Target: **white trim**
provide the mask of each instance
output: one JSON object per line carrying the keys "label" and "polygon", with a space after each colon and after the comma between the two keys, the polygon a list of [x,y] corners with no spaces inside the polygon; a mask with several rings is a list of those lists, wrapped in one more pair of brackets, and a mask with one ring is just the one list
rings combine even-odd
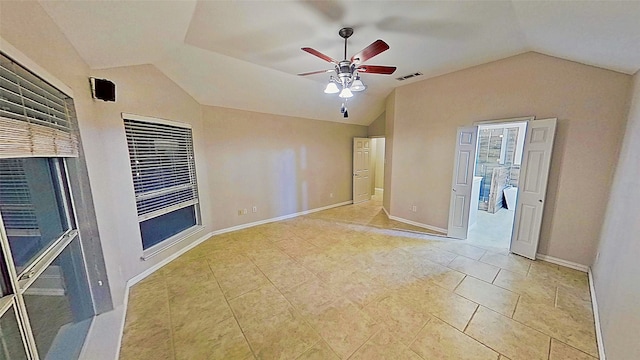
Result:
{"label": "white trim", "polygon": [[547,255],[538,253],[536,256],[537,259],[558,265],[566,267],[587,273],[589,269],[589,267],[585,265],[565,260]]}
{"label": "white trim", "polygon": [[[407,224],[416,226],[443,233],[443,234],[447,234],[447,230],[442,228],[437,227],[430,225],[425,224],[401,218],[395,216],[387,215],[389,219],[401,222]],[[386,214],[386,209],[385,212]]]}
{"label": "white trim", "polygon": [[74,95],[72,89],[32,60],[26,55],[0,36],[0,51],[1,51],[17,63],[29,70],[73,99]]}
{"label": "white trim", "polygon": [[390,218],[390,215],[386,208],[383,206],[382,207],[382,208],[388,218]]}
{"label": "white trim", "polygon": [[125,323],[127,311],[130,288],[133,284],[131,284],[128,280],[125,289],[123,305],[123,310],[120,328],[120,331],[117,342],[117,346],[114,360],[119,360],[120,354]]}
{"label": "white trim", "polygon": [[123,120],[127,119],[128,120],[141,121],[167,125],[172,126],[184,128],[192,129],[192,125],[188,123],[171,120],[164,119],[153,117],[138,115],[122,112],[121,116]]}
{"label": "white trim", "polygon": [[588,275],[590,290],[591,299],[595,325],[596,334],[598,351],[600,360],[606,360],[606,355],[604,349],[604,343],[603,341],[601,325],[599,317],[599,313],[596,295],[595,291],[595,287],[592,272],[590,267],[588,270]]}
{"label": "white trim", "polygon": [[480,126],[488,127],[492,124],[499,128],[499,124],[501,123],[524,122],[534,121],[535,119],[535,115],[531,115],[533,116],[527,116],[512,118],[500,119],[486,120],[482,120],[473,122],[473,125]]}

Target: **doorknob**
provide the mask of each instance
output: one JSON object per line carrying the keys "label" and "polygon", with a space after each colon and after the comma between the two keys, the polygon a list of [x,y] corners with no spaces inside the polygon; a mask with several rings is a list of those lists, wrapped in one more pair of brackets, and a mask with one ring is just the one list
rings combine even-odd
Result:
{"label": "doorknob", "polygon": [[452,191],[456,192],[456,189],[452,189]]}
{"label": "doorknob", "polygon": [[544,201],[541,199],[539,199],[539,202],[542,203]]}

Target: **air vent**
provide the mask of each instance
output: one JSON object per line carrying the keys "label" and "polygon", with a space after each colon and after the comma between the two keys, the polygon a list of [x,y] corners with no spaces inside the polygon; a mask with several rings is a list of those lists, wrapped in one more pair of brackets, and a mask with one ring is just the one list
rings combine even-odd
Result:
{"label": "air vent", "polygon": [[396,80],[401,81],[402,81],[415,77],[423,75],[423,74],[419,72],[415,72],[417,73],[410,74],[396,78]]}

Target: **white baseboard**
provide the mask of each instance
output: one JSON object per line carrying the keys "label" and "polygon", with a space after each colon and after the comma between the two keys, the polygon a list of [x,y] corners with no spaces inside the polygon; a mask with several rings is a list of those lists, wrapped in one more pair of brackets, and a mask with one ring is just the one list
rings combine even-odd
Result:
{"label": "white baseboard", "polygon": [[[417,222],[394,216],[392,216],[387,213],[387,215],[389,219],[401,222],[407,224],[416,226],[435,231],[445,234],[447,233],[447,229],[445,229]],[[385,212],[386,214],[386,209]]]}
{"label": "white baseboard", "polygon": [[604,344],[602,334],[601,326],[599,317],[599,313],[593,278],[591,268],[588,269],[588,274],[593,315],[594,316],[596,335],[598,351],[600,360],[606,360],[604,348]]}
{"label": "white baseboard", "polygon": [[123,306],[123,312],[116,356],[116,360],[118,359],[124,328],[129,296],[129,289],[134,285],[152,274],[159,269],[213,236],[256,226],[273,222],[294,218],[300,216],[341,206],[352,204],[352,200],[321,207],[281,216],[249,223],[239,225],[210,232],[204,235],[183,248],[142,272],[128,280],[125,287],[125,292]]}
{"label": "white baseboard", "polygon": [[547,255],[538,253],[536,254],[536,258],[541,260],[573,269],[587,273],[589,269],[589,267],[585,265],[565,260]]}
{"label": "white baseboard", "polygon": [[383,206],[382,207],[382,208],[387,217],[390,218],[390,215],[386,208]]}

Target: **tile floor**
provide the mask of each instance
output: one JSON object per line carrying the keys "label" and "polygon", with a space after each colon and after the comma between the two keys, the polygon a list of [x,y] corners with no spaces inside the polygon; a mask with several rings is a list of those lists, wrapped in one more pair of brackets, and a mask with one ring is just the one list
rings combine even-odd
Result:
{"label": "tile floor", "polygon": [[510,244],[512,230],[514,218],[514,210],[510,210],[503,208],[493,214],[482,210],[478,210],[476,223],[469,228],[467,242],[472,245],[489,246],[499,248],[508,248]]}
{"label": "tile floor", "polygon": [[497,359],[553,360],[594,359],[598,356],[587,274],[539,261],[533,262],[492,247],[483,247],[439,237],[388,229],[389,224],[380,215],[380,202],[370,202],[342,207],[213,237],[154,273],[131,289],[121,350],[120,359]]}

